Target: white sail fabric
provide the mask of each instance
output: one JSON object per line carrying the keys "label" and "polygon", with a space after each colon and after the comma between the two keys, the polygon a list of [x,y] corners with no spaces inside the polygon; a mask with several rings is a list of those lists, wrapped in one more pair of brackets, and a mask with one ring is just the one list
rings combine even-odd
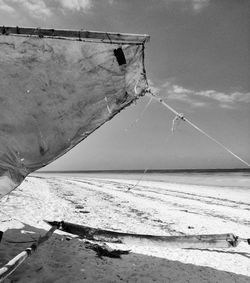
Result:
{"label": "white sail fabric", "polygon": [[10,35],[0,35],[0,198],[20,184],[29,173],[46,165],[65,153],[142,94],[147,85],[144,69],[144,44],[138,44],[90,42],[81,41],[77,39],[30,36]]}

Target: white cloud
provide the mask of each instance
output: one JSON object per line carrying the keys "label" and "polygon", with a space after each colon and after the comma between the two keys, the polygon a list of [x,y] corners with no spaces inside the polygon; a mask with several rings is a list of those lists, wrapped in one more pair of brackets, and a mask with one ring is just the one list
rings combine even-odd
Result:
{"label": "white cloud", "polygon": [[209,5],[210,0],[164,0],[165,3],[170,4],[168,3],[182,4],[184,9],[190,9],[194,11],[195,12],[199,12]]}
{"label": "white cloud", "polygon": [[[11,9],[11,10],[17,12],[15,13],[20,13],[20,8],[30,15],[31,16],[35,18],[42,18],[47,17],[52,15],[52,11],[51,10],[46,4],[43,0],[8,0],[8,5]],[[5,4],[6,2],[6,0],[5,0]],[[1,5],[0,8],[2,8]]]}
{"label": "white cloud", "polygon": [[[92,6],[94,0],[56,0],[54,1],[44,0],[0,0],[0,10],[10,13],[14,13],[15,12],[23,16],[24,15],[20,13],[26,12],[30,17],[43,19],[49,17],[53,16],[55,9],[61,9],[64,11],[69,10],[79,12],[85,12],[89,10]],[[53,6],[54,3],[57,3],[57,7]]]}
{"label": "white cloud", "polygon": [[27,9],[30,13],[32,15],[35,17],[45,17],[53,15],[49,7],[47,7],[47,6],[43,0],[23,0],[19,0],[16,2],[22,3],[23,7]]}
{"label": "white cloud", "polygon": [[249,103],[250,103],[250,91],[249,93],[245,93],[235,92],[231,94],[231,95],[234,101],[235,100],[242,102]]}
{"label": "white cloud", "polygon": [[196,107],[203,107],[212,102],[213,101],[217,101],[219,107],[231,109],[235,107],[237,103],[250,103],[250,92],[241,92],[237,91],[229,93],[221,92],[214,90],[209,90],[197,91],[190,89],[185,88],[179,85],[167,81],[159,87],[157,88],[161,90],[157,92],[161,95],[164,94],[165,97],[172,100],[176,100],[184,102]]}
{"label": "white cloud", "polygon": [[181,86],[174,84],[169,81],[167,81],[159,87],[153,86],[159,91],[155,92],[154,91],[150,85],[150,87],[153,93],[161,95],[164,99],[166,98],[172,100],[176,100],[190,104],[195,107],[199,107],[203,106],[203,103],[196,103],[192,97],[189,95],[194,91],[185,88]]}
{"label": "white cloud", "polygon": [[192,91],[184,88],[180,86],[176,85],[173,85],[172,88],[173,93],[177,94],[181,94],[186,93],[184,94],[192,93]]}
{"label": "white cloud", "polygon": [[210,0],[191,0],[191,4],[194,11],[198,12],[202,10],[204,8],[208,6]]}
{"label": "white cloud", "polygon": [[213,99],[219,101],[223,103],[232,103],[233,101],[233,100],[230,94],[226,94],[222,92],[218,92],[214,90],[205,90],[207,91],[194,92],[194,95],[197,95]]}
{"label": "white cloud", "polygon": [[220,102],[225,105],[234,104],[232,103],[241,102],[250,103],[250,94],[249,92],[245,93],[239,92],[228,93],[218,92],[214,90],[208,90],[206,91],[194,92],[194,95],[202,96],[216,100]]}
{"label": "white cloud", "polygon": [[2,11],[6,12],[11,13],[15,12],[15,9],[12,7],[8,5],[8,3],[3,0],[0,0],[0,11]]}
{"label": "white cloud", "polygon": [[75,11],[85,11],[92,7],[92,0],[57,0],[58,3],[64,8]]}

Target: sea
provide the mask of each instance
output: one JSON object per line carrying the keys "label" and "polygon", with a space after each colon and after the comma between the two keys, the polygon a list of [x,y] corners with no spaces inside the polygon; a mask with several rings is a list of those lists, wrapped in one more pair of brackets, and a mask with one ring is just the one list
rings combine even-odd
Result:
{"label": "sea", "polygon": [[154,181],[170,183],[187,184],[224,187],[233,187],[236,189],[238,188],[250,190],[250,169],[245,168],[243,169],[191,169],[185,170],[181,169],[177,170],[152,169],[146,170],[107,170],[75,171],[38,171],[32,174],[34,175],[53,176],[65,176],[83,178],[119,179],[132,180],[139,182],[143,180],[146,181]]}

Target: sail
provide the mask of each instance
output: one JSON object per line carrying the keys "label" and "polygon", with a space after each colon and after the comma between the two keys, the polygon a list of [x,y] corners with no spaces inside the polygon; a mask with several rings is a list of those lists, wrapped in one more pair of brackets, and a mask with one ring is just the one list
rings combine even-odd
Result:
{"label": "sail", "polygon": [[28,174],[48,164],[64,154],[141,95],[147,86],[144,64],[144,44],[149,38],[143,35],[135,35],[80,31],[45,30],[25,28],[2,28],[0,38],[0,197],[11,191],[21,183]]}

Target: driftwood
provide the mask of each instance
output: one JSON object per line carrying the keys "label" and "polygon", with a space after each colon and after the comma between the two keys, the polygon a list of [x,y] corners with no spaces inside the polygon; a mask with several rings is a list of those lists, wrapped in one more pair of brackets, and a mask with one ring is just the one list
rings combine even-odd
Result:
{"label": "driftwood", "polygon": [[129,250],[125,250],[113,249],[106,244],[97,244],[86,241],[85,243],[85,247],[88,249],[90,249],[94,250],[97,254],[98,257],[103,258],[101,257],[119,258],[124,254],[129,254],[130,251]]}
{"label": "driftwood", "polygon": [[46,29],[36,28],[16,27],[12,27],[2,26],[0,29],[0,34],[7,35],[12,34],[21,35],[34,36],[45,37],[43,36],[52,37],[78,38],[76,39],[81,40],[87,39],[95,41],[99,41],[109,43],[118,43],[116,42],[127,44],[125,43],[134,44],[143,44],[148,41],[150,37],[147,35],[134,34],[120,33],[102,32],[98,31],[76,30],[66,30]]}
{"label": "driftwood", "polygon": [[37,242],[33,243],[31,246],[24,251],[19,254],[14,258],[7,263],[1,268],[0,269],[0,282],[3,282],[9,275],[15,271],[17,267],[21,265],[22,263],[23,262],[35,252],[37,248],[47,240],[50,238],[53,233],[57,228],[58,227],[53,226],[52,227],[45,235],[40,237]]}
{"label": "driftwood", "polygon": [[239,238],[232,233],[224,234],[198,235],[174,236],[161,236],[153,235],[137,234],[125,233],[93,228],[87,226],[79,225],[67,222],[54,222],[46,221],[48,224],[57,226],[61,230],[72,234],[77,235],[85,239],[108,242],[128,244],[137,245],[153,245],[159,248],[163,247],[168,248],[196,248],[200,249],[215,248],[226,248],[233,247],[237,246],[239,242]]}

